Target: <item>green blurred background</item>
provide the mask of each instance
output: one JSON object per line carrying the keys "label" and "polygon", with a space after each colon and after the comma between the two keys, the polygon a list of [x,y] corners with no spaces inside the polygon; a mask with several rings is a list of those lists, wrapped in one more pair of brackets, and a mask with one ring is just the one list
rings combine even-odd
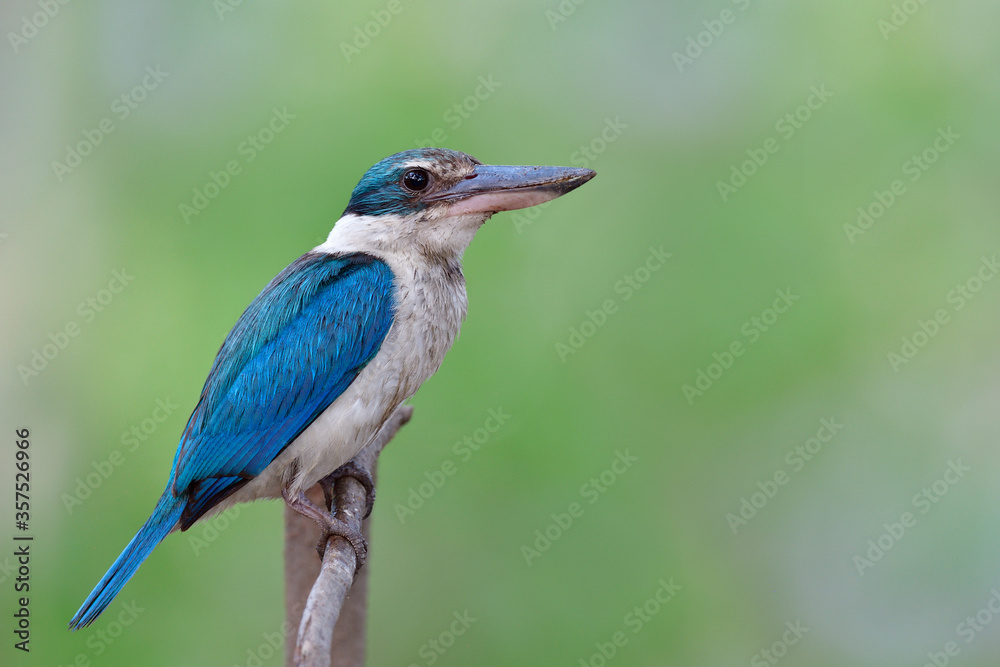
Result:
{"label": "green blurred background", "polygon": [[[66,621],[148,514],[163,487],[178,438],[220,343],[244,307],[279,269],[324,239],[364,170],[387,154],[435,141],[492,163],[590,166],[600,177],[542,210],[499,214],[483,228],[464,259],[471,307],[462,334],[440,372],[414,397],[415,416],[383,455],[371,548],[370,665],[925,665],[995,665],[1000,639],[989,604],[1000,581],[1000,349],[1000,280],[996,280],[1000,87],[996,2],[872,2],[417,2],[45,2],[15,0],[1,9],[0,271],[3,336],[0,586],[3,665],[279,665],[282,616],[281,503],[256,504],[166,539],[94,627],[71,635]],[[31,653],[13,650],[13,431],[31,432]],[[286,125],[257,151],[243,144],[268,126],[277,111]],[[219,190],[212,181],[232,160],[240,170]],[[196,190],[215,196],[185,221]],[[780,289],[793,304],[783,314],[768,313]],[[83,142],[87,155],[69,169],[67,151]],[[46,351],[52,357],[37,375],[24,371]],[[127,276],[125,289],[108,290],[116,270]],[[650,249],[672,255],[659,266]]]}

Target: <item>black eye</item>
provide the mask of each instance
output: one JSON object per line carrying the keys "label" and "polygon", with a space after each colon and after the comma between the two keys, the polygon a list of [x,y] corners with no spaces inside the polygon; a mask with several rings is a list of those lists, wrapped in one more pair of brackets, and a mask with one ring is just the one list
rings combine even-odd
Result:
{"label": "black eye", "polygon": [[426,170],[417,168],[409,170],[403,175],[403,183],[406,188],[412,191],[420,191],[426,188],[430,181],[430,176]]}

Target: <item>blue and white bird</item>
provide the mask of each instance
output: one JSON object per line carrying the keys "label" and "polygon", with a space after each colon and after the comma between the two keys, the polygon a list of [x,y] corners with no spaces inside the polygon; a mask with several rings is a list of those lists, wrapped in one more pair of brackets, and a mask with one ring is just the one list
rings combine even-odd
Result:
{"label": "blue and white bird", "polygon": [[[100,615],[152,551],[171,531],[188,529],[200,519],[240,502],[282,497],[292,507],[312,517],[319,510],[303,493],[352,458],[371,441],[394,410],[437,370],[457,336],[468,306],[461,258],[476,232],[493,213],[538,205],[573,190],[596,175],[591,169],[484,165],[465,153],[428,147],[402,152],[383,159],[368,170],[352,193],[349,204],[324,243],[306,253],[278,274],[248,306],[221,346],[195,408],[183,432],[166,487],[152,514],[70,620],[71,630],[87,626]],[[359,549],[359,534],[345,535]]]}

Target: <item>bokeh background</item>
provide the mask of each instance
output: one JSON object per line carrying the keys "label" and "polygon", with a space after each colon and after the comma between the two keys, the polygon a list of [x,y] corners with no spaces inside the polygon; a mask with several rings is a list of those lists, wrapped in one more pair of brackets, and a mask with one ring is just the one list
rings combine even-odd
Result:
{"label": "bokeh background", "polygon": [[[389,153],[435,142],[495,163],[589,166],[599,178],[541,210],[498,215],[483,228],[465,257],[470,314],[443,368],[412,400],[416,415],[382,456],[372,544],[369,661],[371,665],[850,665],[997,664],[1000,572],[1000,300],[997,166],[1000,90],[996,3],[892,1],[536,2],[175,2],[10,0],[1,8],[0,305],[2,336],[0,503],[0,663],[7,665],[280,665],[282,616],[281,503],[251,505],[164,541],[95,626],[71,635],[65,622],[149,513],[166,480],[176,443],[219,345],[240,312],[276,272],[324,238],[364,170]],[[31,433],[31,653],[13,650],[13,440],[18,427]]]}

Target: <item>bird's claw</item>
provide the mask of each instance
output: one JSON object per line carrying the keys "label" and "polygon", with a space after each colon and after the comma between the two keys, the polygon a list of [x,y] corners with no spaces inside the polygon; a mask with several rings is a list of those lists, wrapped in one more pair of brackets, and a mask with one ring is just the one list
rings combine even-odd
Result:
{"label": "bird's claw", "polygon": [[322,479],[319,483],[323,490],[327,506],[332,509],[333,499],[333,488],[336,481],[344,477],[352,477],[366,489],[366,509],[362,519],[366,518],[371,514],[375,500],[375,488],[374,481],[370,473],[359,466],[352,460],[337,469],[329,475]]}
{"label": "bird's claw", "polygon": [[315,521],[319,526],[322,533],[322,537],[317,545],[317,552],[321,560],[324,558],[329,538],[336,535],[344,538],[353,548],[356,558],[355,575],[366,561],[368,551],[367,542],[359,531],[355,530],[348,524],[336,518],[332,513],[317,506],[307,498],[304,491],[292,496],[287,489],[282,489],[282,496],[288,506],[300,514]]}
{"label": "bird's claw", "polygon": [[367,560],[368,544],[361,533],[352,529],[349,525],[335,518],[331,515],[329,520],[325,525],[321,525],[322,536],[317,544],[316,549],[320,559],[324,559],[329,539],[333,536],[339,536],[348,541],[354,550],[356,559],[355,575]]}

